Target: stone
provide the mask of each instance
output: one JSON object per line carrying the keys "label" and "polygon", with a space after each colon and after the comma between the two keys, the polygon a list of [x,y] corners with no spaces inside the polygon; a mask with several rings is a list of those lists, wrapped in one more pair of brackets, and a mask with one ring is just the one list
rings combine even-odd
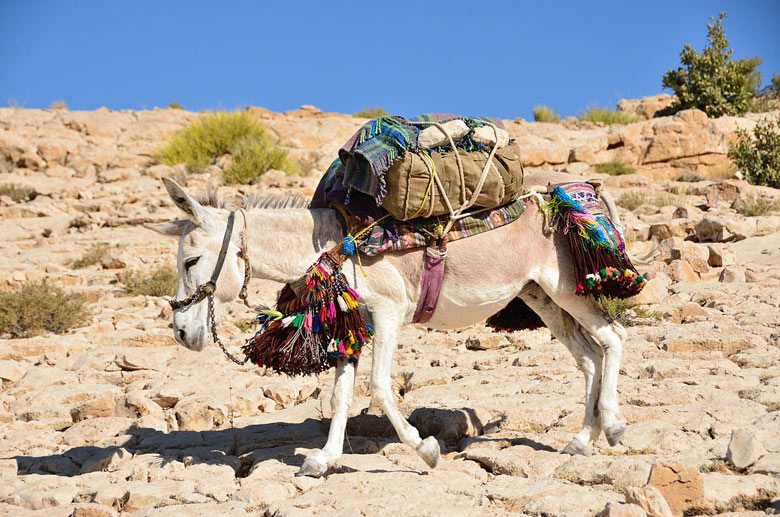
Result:
{"label": "stone", "polygon": [[627,502],[638,506],[644,510],[649,517],[672,517],[673,513],[667,501],[661,492],[654,486],[648,485],[643,487],[628,487],[626,491],[626,500]]}
{"label": "stone", "polygon": [[114,517],[118,516],[118,512],[109,507],[94,503],[81,503],[74,506],[73,511],[70,517]]}
{"label": "stone", "polygon": [[601,512],[597,514],[597,517],[644,517],[648,514],[642,506],[631,503],[618,503],[610,502]]}
{"label": "stone", "polygon": [[684,260],[672,260],[666,270],[674,282],[694,282],[699,280],[699,275],[696,273],[688,262]]}
{"label": "stone", "polygon": [[468,133],[469,129],[463,120],[457,119],[441,124],[446,132],[446,134],[441,131],[437,126],[428,126],[421,130],[418,136],[418,143],[421,149],[426,149],[443,145],[448,144],[449,140],[447,134],[456,142]]}
{"label": "stone", "polygon": [[704,494],[703,482],[700,471],[695,468],[686,468],[678,462],[658,462],[653,465],[648,483],[658,489],[667,501],[674,515],[681,515],[690,506],[701,502]]}
{"label": "stone", "polygon": [[775,477],[780,477],[780,453],[769,453],[759,458],[753,465],[751,472],[755,474],[763,474]]}
{"label": "stone", "polygon": [[707,247],[709,252],[708,261],[709,265],[713,267],[723,267],[736,264],[737,260],[736,254],[731,246],[727,244],[713,243],[715,244],[708,244]]}
{"label": "stone", "polygon": [[671,283],[671,279],[665,274],[661,273],[648,280],[640,293],[630,299],[632,304],[639,305],[648,305],[664,303],[668,297],[668,288]]}
{"label": "stone", "polygon": [[733,431],[728,446],[726,457],[737,469],[746,469],[752,465],[766,452],[763,447],[753,436],[748,429],[738,429]]}
{"label": "stone", "polygon": [[718,278],[720,282],[732,283],[739,282],[743,283],[746,282],[746,276],[744,268],[741,266],[735,265],[731,265],[724,268],[721,272]]}
{"label": "stone", "polygon": [[295,495],[296,491],[295,487],[290,483],[284,482],[247,479],[242,484],[241,488],[232,496],[231,500],[245,502],[251,505],[258,505],[267,506],[281,500],[287,499]]}
{"label": "stone", "polygon": [[465,342],[465,347],[469,350],[489,350],[502,348],[509,345],[509,342],[503,334],[489,333],[491,334],[476,334],[468,337]]}

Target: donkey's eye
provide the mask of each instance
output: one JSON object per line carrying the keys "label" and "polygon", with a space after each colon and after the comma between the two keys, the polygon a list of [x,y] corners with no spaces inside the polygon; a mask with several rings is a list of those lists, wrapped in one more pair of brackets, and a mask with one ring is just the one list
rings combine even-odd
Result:
{"label": "donkey's eye", "polygon": [[184,266],[187,271],[191,268],[196,265],[200,257],[195,257],[186,260]]}

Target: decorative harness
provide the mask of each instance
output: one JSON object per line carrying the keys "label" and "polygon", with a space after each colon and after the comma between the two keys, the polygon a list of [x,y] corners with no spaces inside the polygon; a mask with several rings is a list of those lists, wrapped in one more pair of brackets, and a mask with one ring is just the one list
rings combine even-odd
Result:
{"label": "decorative harness", "polygon": [[[236,211],[231,211],[228,218],[227,225],[220,250],[214,270],[208,282],[200,285],[192,295],[183,300],[169,300],[169,304],[174,311],[187,308],[208,298],[208,312],[211,333],[214,340],[230,360],[237,364],[242,365],[247,362],[248,356],[241,360],[233,356],[226,348],[219,338],[217,332],[213,298],[216,287],[216,283],[220,275],[231,239]],[[239,297],[248,308],[247,295],[247,288],[251,273],[251,268],[246,243],[247,219],[243,209],[239,209],[244,219],[244,228],[240,234],[240,256],[244,262],[244,278]]]}

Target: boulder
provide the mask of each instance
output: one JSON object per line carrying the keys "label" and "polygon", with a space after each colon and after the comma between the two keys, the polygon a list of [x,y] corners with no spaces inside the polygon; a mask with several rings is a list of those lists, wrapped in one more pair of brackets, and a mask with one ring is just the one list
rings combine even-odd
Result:
{"label": "boulder", "polygon": [[672,512],[669,505],[661,492],[654,486],[649,485],[642,487],[629,487],[626,491],[626,501],[631,504],[636,505],[643,509],[649,517],[672,517]]}
{"label": "boulder", "polygon": [[658,489],[667,501],[674,515],[681,515],[690,506],[701,502],[704,495],[703,481],[699,470],[695,468],[687,468],[676,462],[658,462],[653,465],[648,483]]}
{"label": "boulder", "polygon": [[733,431],[728,446],[726,458],[738,469],[746,469],[752,465],[766,452],[763,447],[753,436],[749,430],[745,429],[738,429]]}

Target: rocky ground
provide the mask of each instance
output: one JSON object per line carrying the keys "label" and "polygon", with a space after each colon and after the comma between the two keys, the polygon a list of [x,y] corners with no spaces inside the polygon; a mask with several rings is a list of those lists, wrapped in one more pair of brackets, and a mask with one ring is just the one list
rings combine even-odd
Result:
{"label": "rocky ground", "polygon": [[[368,410],[368,351],[359,370],[345,453],[338,466],[321,479],[292,477],[307,454],[325,443],[333,374],[295,380],[228,362],[216,347],[195,354],[173,343],[170,310],[162,297],[124,297],[117,273],[175,263],[175,243],[143,228],[142,223],[179,217],[158,178],[171,173],[195,189],[220,172],[218,165],[198,176],[154,163],[152,155],[164,137],[198,115],[179,110],[80,112],[0,109],[0,183],[15,182],[35,187],[37,198],[24,204],[0,197],[0,289],[9,290],[24,281],[45,278],[54,285],[87,293],[93,315],[90,325],[65,334],[0,340],[0,515],[102,516],[229,515],[391,514],[647,515],[780,512],[780,217],[776,214],[741,216],[758,198],[770,204],[780,199],[779,191],[754,187],[729,176],[725,153],[737,127],[753,127],[757,116],[711,120],[696,110],[609,129],[571,120],[558,125],[511,121],[507,126],[523,145],[526,164],[600,177],[615,197],[629,191],[643,197],[637,209],[620,211],[635,254],[655,250],[655,256],[639,269],[651,279],[630,316],[619,391],[628,429],[621,445],[611,449],[602,438],[590,457],[572,457],[558,452],[579,428],[584,413],[582,379],[570,354],[544,329],[499,336],[477,327],[448,332],[405,329],[393,376],[400,406],[424,435],[437,435],[445,454],[438,468],[430,471],[412,450],[400,444],[386,419]],[[305,167],[301,177],[271,172],[254,188],[311,194],[321,172],[362,120],[305,107],[283,115],[252,108]],[[236,347],[252,333],[240,331],[233,322],[251,315],[236,303],[219,329]],[[613,177],[594,174],[593,165],[616,159],[637,167],[637,174]],[[71,265],[95,242],[111,246],[101,263],[79,270]],[[255,302],[272,303],[279,285],[253,280],[250,297]],[[650,117],[668,101],[660,97],[624,104],[624,108]],[[711,179],[690,184],[671,180],[681,172],[697,172]]]}

